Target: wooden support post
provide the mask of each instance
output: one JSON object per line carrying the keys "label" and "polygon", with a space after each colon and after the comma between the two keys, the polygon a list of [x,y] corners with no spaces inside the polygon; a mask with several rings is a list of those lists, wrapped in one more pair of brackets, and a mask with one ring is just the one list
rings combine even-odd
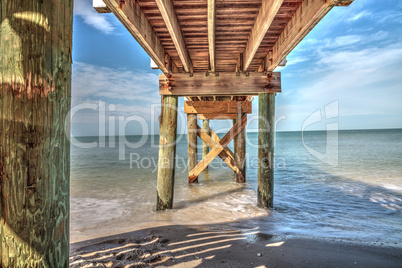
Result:
{"label": "wooden support post", "polygon": [[[234,144],[233,148],[235,150],[233,150],[235,159],[236,161],[236,156],[237,150],[236,152],[237,148],[236,149],[237,145],[237,136],[236,136],[233,141],[233,146]],[[236,125],[237,121],[237,119],[233,119],[233,126]]]}
{"label": "wooden support post", "polygon": [[[203,129],[209,136],[210,134],[209,121],[210,120],[206,119],[204,120],[203,121]],[[207,143],[205,142],[203,142],[203,152],[202,157],[204,158],[209,152],[209,147]],[[208,169],[208,167],[205,168]]]}
{"label": "wooden support post", "polygon": [[160,125],[159,136],[160,134],[159,147],[158,172],[157,183],[157,204],[156,209],[158,210],[173,209],[173,196],[174,186],[175,166],[176,143],[177,125],[177,113],[178,97],[174,95],[169,96],[161,96],[162,100],[162,108],[160,118]]}
{"label": "wooden support post", "polygon": [[257,191],[258,197],[258,206],[264,208],[273,207],[274,174],[274,139],[275,109],[275,94],[271,93],[261,93],[259,96],[259,122],[258,145],[258,187]]}
{"label": "wooden support post", "polygon": [[2,0],[0,9],[0,133],[0,267],[69,267],[69,203],[70,159],[69,124],[65,127],[65,120],[69,118],[71,102],[71,68],[73,1],[48,0],[44,1],[22,1]]}
{"label": "wooden support post", "polygon": [[[236,182],[239,183],[245,183],[246,169],[245,161],[246,151],[246,144],[245,140],[246,136],[246,130],[247,129],[243,128],[236,137],[235,140],[236,164],[239,170],[237,174]],[[239,122],[243,116],[247,116],[247,114],[242,113],[242,110],[240,105],[239,104],[239,109],[237,115],[237,122]]]}
{"label": "wooden support post", "polygon": [[[188,137],[187,135],[188,143],[188,170],[189,172],[196,166],[198,161],[197,160],[197,114],[187,114],[187,119]],[[190,181],[190,179],[189,178],[189,183],[198,183],[198,177]]]}

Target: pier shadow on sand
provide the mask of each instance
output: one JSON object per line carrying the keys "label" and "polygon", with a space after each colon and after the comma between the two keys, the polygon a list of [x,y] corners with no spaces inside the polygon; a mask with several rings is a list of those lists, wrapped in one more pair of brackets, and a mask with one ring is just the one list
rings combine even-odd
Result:
{"label": "pier shadow on sand", "polygon": [[[402,209],[402,194],[395,191],[318,171],[319,175],[312,183],[311,178],[299,174],[296,181],[300,183],[309,181],[310,187],[298,189],[294,186],[287,190],[285,183],[279,177],[276,183],[277,204],[271,215],[226,223],[184,226],[176,225],[144,229],[70,244],[70,267],[289,267],[293,266],[300,267],[399,267],[402,259],[402,246],[396,243],[371,243],[377,238],[358,239],[333,239],[334,229],[340,229],[346,237],[350,233],[360,232],[364,233],[377,232],[373,228],[384,228],[379,234],[387,233],[388,237],[382,237],[383,241],[398,240],[402,229],[400,222]],[[298,236],[291,232],[277,232],[275,226],[285,227],[296,221],[305,223],[312,228],[310,236],[304,235]],[[242,188],[223,192],[191,201],[189,204],[176,204],[175,209],[181,209],[223,195],[241,191]],[[282,191],[293,191],[292,200],[281,201],[281,193],[285,195]],[[359,226],[355,225],[359,218]],[[328,231],[327,235],[320,234]],[[314,236],[314,229],[318,231]]]}

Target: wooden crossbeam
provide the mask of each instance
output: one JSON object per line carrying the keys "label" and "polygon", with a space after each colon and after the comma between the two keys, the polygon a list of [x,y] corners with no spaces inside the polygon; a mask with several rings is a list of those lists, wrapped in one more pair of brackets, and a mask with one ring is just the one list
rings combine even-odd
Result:
{"label": "wooden crossbeam", "polygon": [[[231,152],[230,149],[225,146],[224,149],[217,155],[236,173],[240,172],[236,165],[233,157],[232,157],[226,152],[225,148]],[[211,149],[215,147],[219,142],[217,143],[202,129],[198,126],[197,127],[197,134]]]}
{"label": "wooden crossbeam", "polygon": [[138,1],[126,1],[125,4],[120,6],[121,0],[103,0],[107,6],[121,22],[149,55],[152,59],[157,65],[164,74],[168,74],[170,71],[165,65],[165,53],[164,48],[161,43],[159,38],[149,22],[146,16],[139,6]]}
{"label": "wooden crossbeam", "polygon": [[[221,140],[217,134],[211,129],[210,130],[210,135],[213,140],[215,144],[219,144]],[[235,156],[233,152],[226,146],[224,146],[224,151],[228,154],[231,159],[235,160]]]}
{"label": "wooden crossbeam", "polygon": [[168,79],[161,73],[159,77],[159,95],[166,95],[191,96],[220,96],[224,95],[229,96],[233,96],[240,95],[255,96],[261,93],[281,93],[281,76],[280,72],[273,72],[271,78],[268,78],[267,74],[254,72],[246,73],[224,72],[220,72],[218,76],[214,75],[209,75],[207,76],[203,73],[194,73],[191,77],[189,74],[175,73]]}
{"label": "wooden crossbeam", "polygon": [[252,113],[252,102],[248,101],[184,101],[184,112],[188,114],[188,113],[199,114],[236,114],[238,109],[238,105],[241,105],[243,113]]}
{"label": "wooden crossbeam", "polygon": [[207,166],[212,162],[215,157],[219,155],[219,153],[223,151],[225,146],[227,146],[240,131],[246,126],[247,122],[247,114],[245,114],[240,122],[237,122],[225,136],[221,139],[219,143],[214,146],[211,150],[189,173],[189,182],[191,182],[195,180],[205,168]]}
{"label": "wooden crossbeam", "polygon": [[193,71],[193,67],[188,50],[187,50],[184,38],[181,29],[175,10],[173,5],[172,0],[155,0],[166,26],[170,34],[172,40],[175,46],[176,50],[183,65],[184,71],[192,73]]}
{"label": "wooden crossbeam", "polygon": [[258,14],[254,25],[250,34],[246,48],[243,55],[244,59],[244,70],[246,72],[252,61],[272,22],[276,16],[284,0],[263,0]]}
{"label": "wooden crossbeam", "polygon": [[267,71],[273,71],[281,62],[300,42],[335,5],[341,4],[349,4],[353,1],[333,0],[329,0],[325,1],[321,0],[310,0],[306,1],[303,1],[296,11],[275,43],[272,52],[272,56],[268,53],[262,64],[264,65],[263,69]]}
{"label": "wooden crossbeam", "polygon": [[208,38],[209,52],[210,70],[215,73],[215,12],[215,0],[208,0]]}
{"label": "wooden crossbeam", "polygon": [[237,115],[235,114],[230,114],[225,113],[221,114],[198,114],[198,118],[201,120],[206,120],[204,119],[213,120],[221,120],[236,119]]}

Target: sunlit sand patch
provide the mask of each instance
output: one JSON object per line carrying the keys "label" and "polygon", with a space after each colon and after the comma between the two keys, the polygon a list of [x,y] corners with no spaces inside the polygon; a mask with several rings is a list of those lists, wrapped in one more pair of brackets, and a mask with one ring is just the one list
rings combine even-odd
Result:
{"label": "sunlit sand patch", "polygon": [[285,242],[286,241],[282,241],[278,242],[272,243],[266,245],[266,247],[278,247],[282,246]]}

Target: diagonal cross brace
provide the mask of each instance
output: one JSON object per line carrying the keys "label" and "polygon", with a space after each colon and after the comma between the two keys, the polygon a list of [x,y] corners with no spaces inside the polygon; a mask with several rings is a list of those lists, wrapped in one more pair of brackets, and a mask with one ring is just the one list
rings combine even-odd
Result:
{"label": "diagonal cross brace", "polygon": [[224,149],[240,132],[246,126],[247,122],[247,114],[246,114],[242,117],[241,121],[236,123],[230,130],[219,142],[219,143],[214,144],[214,145],[210,152],[189,172],[189,181],[190,183],[194,181],[207,166],[221,153]]}
{"label": "diagonal cross brace", "polygon": [[[225,147],[219,154],[218,156],[236,173],[240,172],[239,171],[239,170],[236,166],[234,159],[225,151],[225,149],[229,150],[231,152],[229,148]],[[197,127],[197,135],[212,149],[217,144],[219,144],[220,138],[217,142],[215,139],[215,141],[202,129],[198,126]]]}

